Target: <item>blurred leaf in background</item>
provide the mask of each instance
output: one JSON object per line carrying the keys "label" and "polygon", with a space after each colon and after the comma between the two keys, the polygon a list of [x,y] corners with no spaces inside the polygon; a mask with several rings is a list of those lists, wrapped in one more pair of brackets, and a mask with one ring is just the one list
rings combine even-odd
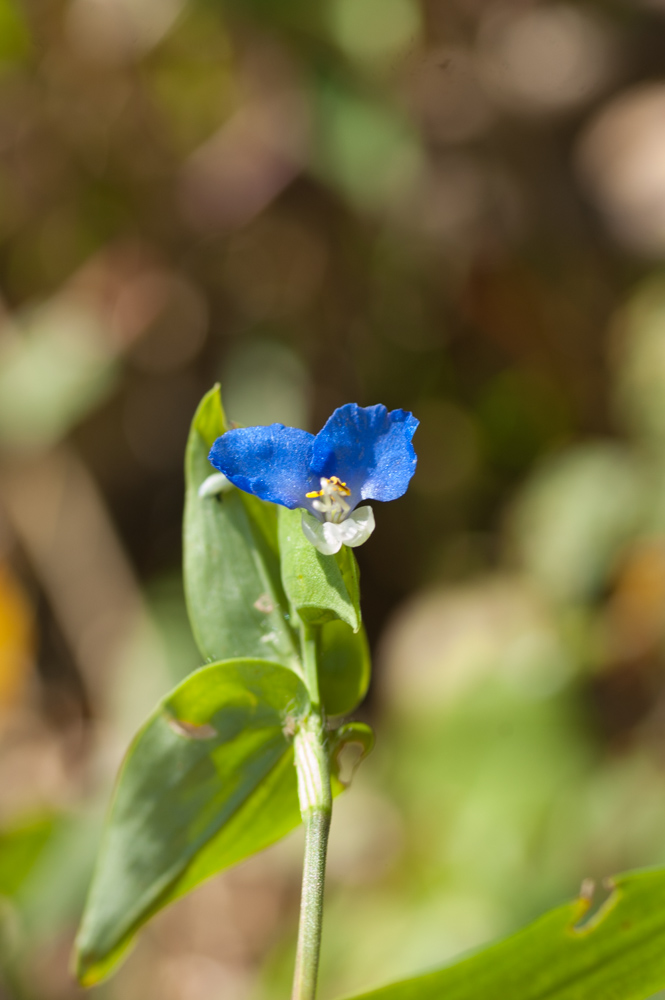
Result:
{"label": "blurred leaf in background", "polygon": [[[187,627],[181,574],[184,447],[197,402],[219,378],[231,423],[281,422],[317,430],[334,407],[350,401],[411,409],[421,417],[421,461],[408,496],[376,510],[377,531],[359,553],[367,640],[376,655],[375,682],[359,712],[377,730],[377,750],[335,809],[322,987],[324,998],[373,987],[378,975],[406,976],[511,930],[576,893],[582,879],[662,861],[665,550],[663,468],[663,163],[662,3],[544,1],[535,5],[410,0],[247,3],[75,0],[56,5],[0,0],[0,731],[0,831],[28,830],[44,816],[57,819],[10,907],[12,951],[1,988],[13,1000],[75,1000],[67,961],[110,784],[131,734],[172,685],[202,664]],[[103,1000],[273,997],[286,993],[295,923],[299,848],[296,835],[161,913],[116,979],[98,989]],[[363,669],[341,686],[332,663],[327,697],[344,711],[364,693]],[[364,637],[351,640],[362,669]]]}
{"label": "blurred leaf in background", "polygon": [[31,47],[29,30],[19,5],[10,0],[2,0],[0,7],[0,73],[3,64],[11,66],[12,63],[22,61],[30,51]]}

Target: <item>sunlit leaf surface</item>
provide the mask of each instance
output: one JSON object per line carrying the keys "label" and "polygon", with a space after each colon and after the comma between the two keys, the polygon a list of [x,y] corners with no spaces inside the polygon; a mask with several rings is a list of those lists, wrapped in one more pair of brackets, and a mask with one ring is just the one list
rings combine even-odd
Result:
{"label": "sunlit leaf surface", "polygon": [[90,985],[107,974],[131,941],[134,933],[152,914],[206,878],[274,842],[299,823],[300,817],[290,737],[290,721],[304,712],[308,698],[303,684],[291,670],[265,661],[243,659],[210,665],[192,674],[161,703],[134,740],[120,774],[77,944],[77,970],[82,983]]}
{"label": "sunlit leaf surface", "polygon": [[499,997],[520,1000],[643,1000],[665,986],[665,870],[660,869],[617,877],[611,895],[592,918],[584,922],[590,901],[583,896],[546,914],[516,934],[443,969],[366,993],[353,1000],[486,1000]]}
{"label": "sunlit leaf surface", "polygon": [[286,618],[286,604],[279,577],[275,507],[233,488],[222,495],[198,497],[199,487],[214,471],[207,458],[212,442],[226,430],[218,387],[214,388],[203,399],[194,418],[186,452],[186,476],[187,486],[184,531],[184,564],[186,593],[191,625],[201,653],[208,661],[244,656],[279,660],[297,668],[293,634]]}

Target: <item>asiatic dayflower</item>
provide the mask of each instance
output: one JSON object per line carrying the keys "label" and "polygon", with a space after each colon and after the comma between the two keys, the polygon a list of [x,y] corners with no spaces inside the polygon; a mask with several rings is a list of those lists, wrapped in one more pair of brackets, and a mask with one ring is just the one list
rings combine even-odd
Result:
{"label": "asiatic dayflower", "polygon": [[363,544],[374,529],[374,516],[371,506],[356,507],[363,500],[391,501],[403,496],[415,471],[417,459],[411,440],[419,422],[411,413],[400,409],[389,411],[381,404],[365,407],[350,403],[335,410],[318,435],[280,424],[231,429],[214,442],[209,457],[211,464],[239,489],[291,509],[302,508],[302,525],[305,536],[323,555],[335,554],[343,544],[353,547]]}

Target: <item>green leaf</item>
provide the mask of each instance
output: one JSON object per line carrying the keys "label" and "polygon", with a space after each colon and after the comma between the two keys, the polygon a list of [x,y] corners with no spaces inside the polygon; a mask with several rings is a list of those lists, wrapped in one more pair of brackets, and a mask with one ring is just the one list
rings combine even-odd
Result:
{"label": "green leaf", "polygon": [[30,52],[31,46],[30,36],[25,19],[16,3],[11,0],[0,0],[0,61],[9,63],[21,61]]}
{"label": "green leaf", "polygon": [[665,986],[665,869],[621,875],[612,881],[613,893],[588,922],[580,925],[591,904],[585,895],[551,911],[512,936],[440,970],[363,994],[353,1000],[451,1000],[492,1000],[499,997],[520,1000],[644,1000]]}
{"label": "green leaf", "polygon": [[[18,316],[18,336],[3,338],[0,348],[0,439],[4,445],[21,450],[45,450],[67,434],[71,428],[109,396],[115,385],[120,371],[118,360],[111,346],[112,340],[99,315],[72,296],[66,301],[63,295]],[[0,0],[0,80],[3,67],[4,31],[8,29],[7,16],[11,17],[11,9]]]}
{"label": "green leaf", "polygon": [[213,441],[227,430],[217,385],[203,399],[194,417],[186,451],[186,497],[184,527],[184,569],[187,604],[193,632],[200,651],[207,661],[243,656],[277,660],[299,671],[293,632],[288,623],[287,604],[280,580],[275,506],[233,488],[220,496],[198,497],[199,487],[214,471],[207,457]]}
{"label": "green leaf", "polygon": [[[358,766],[373,749],[375,741],[374,733],[369,725],[355,721],[341,726],[331,735],[329,748],[332,773],[342,788],[347,788]],[[342,759],[343,751],[350,746],[357,748],[357,754],[350,767],[350,772],[347,777],[342,777],[342,769],[346,763]]]}
{"label": "green leaf", "polygon": [[335,557],[336,561],[341,573],[348,593],[357,615],[359,621],[361,621],[360,594],[360,579],[359,568],[352,548],[343,545]]}
{"label": "green leaf", "polygon": [[594,601],[602,594],[626,546],[639,531],[648,508],[649,487],[644,468],[636,454],[627,447],[608,442],[593,442],[566,449],[549,457],[532,476],[523,489],[512,516],[512,531],[517,550],[526,569],[546,595],[556,601],[573,603]]}
{"label": "green leaf", "polygon": [[119,777],[77,943],[77,973],[82,984],[91,985],[108,974],[132,940],[137,930],[151,915],[205,879],[276,841],[301,822],[290,733],[292,722],[308,710],[306,688],[293,671],[268,661],[240,659],[210,665],[193,673],[161,702],[130,746]]}
{"label": "green leaf", "polygon": [[356,633],[344,622],[337,620],[326,624],[321,628],[319,671],[319,679],[321,695],[327,714],[332,715],[346,715],[353,711],[364,698],[369,684],[371,668],[369,648],[363,627]]}
{"label": "green leaf", "polygon": [[[336,557],[323,555],[304,536],[301,525],[301,513],[299,509],[291,510],[280,506],[278,514],[279,545],[282,561],[282,579],[287,596],[293,608],[307,623],[320,625],[338,618],[356,631],[360,628],[361,620],[357,600],[348,588]],[[353,591],[353,583],[349,576],[349,584]]]}
{"label": "green leaf", "polygon": [[12,827],[0,831],[0,896],[13,896],[21,887],[35,866],[52,836],[56,825],[56,817],[51,815],[36,817]]}

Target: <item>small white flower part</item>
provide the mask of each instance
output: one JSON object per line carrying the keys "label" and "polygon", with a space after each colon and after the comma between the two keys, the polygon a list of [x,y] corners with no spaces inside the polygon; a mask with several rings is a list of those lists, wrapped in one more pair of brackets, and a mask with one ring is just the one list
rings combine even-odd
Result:
{"label": "small white flower part", "polygon": [[302,510],[302,530],[309,542],[324,555],[331,555],[337,553],[343,544],[353,547],[359,546],[367,540],[375,528],[375,521],[372,508],[368,506],[363,506],[350,513],[346,519],[340,522],[328,521],[321,522],[306,510]]}
{"label": "small white flower part", "polygon": [[211,496],[215,496],[229,491],[234,486],[224,473],[215,473],[206,478],[199,488],[198,493],[199,498],[203,498]]}

